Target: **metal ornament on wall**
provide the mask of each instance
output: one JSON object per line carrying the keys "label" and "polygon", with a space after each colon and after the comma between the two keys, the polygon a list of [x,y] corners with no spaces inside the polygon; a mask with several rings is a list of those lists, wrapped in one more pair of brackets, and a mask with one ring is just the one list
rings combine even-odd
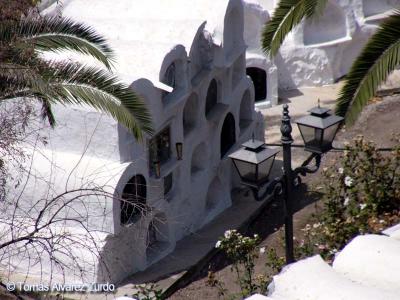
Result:
{"label": "metal ornament on wall", "polygon": [[182,160],[183,156],[183,143],[181,142],[177,142],[176,145],[177,158],[178,160]]}

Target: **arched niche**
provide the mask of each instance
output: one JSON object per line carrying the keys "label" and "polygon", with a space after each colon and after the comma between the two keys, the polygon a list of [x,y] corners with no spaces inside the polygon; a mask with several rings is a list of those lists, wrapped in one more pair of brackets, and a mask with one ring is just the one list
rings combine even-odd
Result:
{"label": "arched niche", "polygon": [[216,79],[212,79],[210,83],[207,91],[205,107],[205,112],[206,118],[214,106],[218,103],[220,91],[219,90],[218,83]]}
{"label": "arched niche", "polygon": [[243,9],[237,6],[230,9],[227,13],[224,20],[224,29],[223,46],[225,51],[228,55],[234,52],[239,49],[242,43],[242,39],[244,32]]}
{"label": "arched niche", "polygon": [[164,74],[162,82],[167,85],[173,88],[175,88],[177,79],[176,76],[176,69],[177,67],[175,62],[172,62],[167,68]]}
{"label": "arched niche", "polygon": [[253,117],[253,110],[252,101],[250,93],[251,92],[247,90],[244,94],[241,101],[240,108],[240,116],[239,125],[241,130],[245,129],[246,128],[252,123]]}
{"label": "arched niche", "polygon": [[185,80],[184,63],[182,59],[176,59],[169,63],[160,77],[160,81],[169,87],[172,88],[172,92],[162,91],[162,100],[166,102],[169,98],[168,96],[173,93],[178,89],[185,89]]}
{"label": "arched niche", "polygon": [[372,16],[384,13],[395,8],[398,8],[400,5],[400,1],[398,0],[363,0],[362,4],[363,6],[363,11],[364,15],[366,18]]}
{"label": "arched niche", "polygon": [[266,99],[267,95],[267,75],[265,70],[260,68],[254,67],[250,67],[246,68],[246,73],[251,79],[253,83],[255,91],[255,101],[262,101]]}
{"label": "arched niche", "polygon": [[183,128],[184,136],[186,136],[195,128],[198,121],[199,113],[199,103],[197,95],[193,93],[188,99],[186,102],[183,112]]}
{"label": "arched niche", "polygon": [[224,190],[221,183],[220,179],[217,177],[215,177],[209,186],[206,198],[206,202],[205,207],[206,212],[209,212],[216,208],[221,200],[222,199],[224,199]]}
{"label": "arched niche", "polygon": [[341,39],[347,37],[347,22],[346,18],[345,13],[341,7],[330,2],[328,2],[326,7],[322,16],[317,17],[308,19],[305,22],[304,28],[303,39],[304,45],[313,45],[326,43]]}
{"label": "arched niche", "polygon": [[124,188],[121,196],[120,207],[120,221],[121,225],[128,225],[136,222],[140,217],[146,213],[146,202],[147,192],[146,181],[143,175],[135,175],[128,181]]}
{"label": "arched niche", "polygon": [[220,141],[220,155],[222,159],[225,155],[235,143],[236,142],[235,125],[235,121],[234,116],[230,113],[228,113],[224,120],[221,132]]}
{"label": "arched niche", "polygon": [[169,228],[167,219],[164,213],[157,213],[154,217],[149,223],[147,230],[146,237],[146,252],[147,262],[151,263],[158,259],[160,255],[170,247],[169,232]]}
{"label": "arched niche", "polygon": [[205,142],[201,143],[201,144],[197,145],[193,152],[192,156],[191,165],[191,175],[194,176],[199,173],[205,169],[208,163],[209,157],[209,150]]}

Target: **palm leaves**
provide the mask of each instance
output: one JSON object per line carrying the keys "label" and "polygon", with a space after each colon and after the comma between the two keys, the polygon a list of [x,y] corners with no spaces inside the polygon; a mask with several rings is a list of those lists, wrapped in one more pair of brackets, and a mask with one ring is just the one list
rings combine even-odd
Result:
{"label": "palm leaves", "polygon": [[[359,56],[355,60],[350,71],[345,78],[345,83],[340,92],[336,105],[336,114],[346,117],[346,124],[353,124],[360,112],[367,103],[369,99],[373,97],[378,87],[387,77],[400,63],[400,11],[397,11],[381,24],[380,28],[370,39]],[[309,18],[316,14],[322,12],[328,0],[281,0],[271,20],[265,24],[262,34],[262,47],[264,52],[272,57],[276,55],[285,38],[291,30],[295,27],[305,18]]]}
{"label": "palm leaves", "polygon": [[62,18],[45,18],[38,19],[25,19],[19,22],[1,22],[0,27],[0,101],[16,97],[37,98],[43,103],[43,113],[49,118],[50,124],[54,124],[54,117],[51,112],[51,104],[55,103],[68,104],[85,104],[110,115],[129,129],[138,140],[143,139],[143,133],[152,134],[151,118],[144,104],[129,87],[122,83],[114,76],[107,71],[99,68],[85,66],[78,63],[45,61],[37,54],[41,52],[55,52],[63,50],[70,50],[93,57],[110,70],[113,59],[113,52],[103,37],[99,35],[90,27]]}
{"label": "palm leaves", "polygon": [[400,11],[397,11],[389,17],[381,24],[380,28],[370,39],[361,53],[353,64],[349,73],[346,77],[344,85],[337,100],[336,109],[337,114],[346,117],[346,122],[352,124],[370,98],[374,96],[379,85],[386,80],[387,76],[400,64]]}
{"label": "palm leaves", "polygon": [[278,5],[271,20],[264,25],[261,42],[263,51],[272,57],[276,55],[284,40],[291,30],[295,28],[304,18],[309,18],[322,12],[328,0],[281,0]]}

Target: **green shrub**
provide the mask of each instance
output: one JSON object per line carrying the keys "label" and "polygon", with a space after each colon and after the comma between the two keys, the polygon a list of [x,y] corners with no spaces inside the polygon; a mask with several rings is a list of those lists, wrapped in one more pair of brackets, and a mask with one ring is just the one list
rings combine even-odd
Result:
{"label": "green shrub", "polygon": [[162,295],[162,289],[159,288],[156,284],[152,283],[148,283],[144,284],[135,285],[132,297],[138,300],[160,300],[164,299]]}
{"label": "green shrub", "polygon": [[315,219],[314,225],[309,224],[303,229],[305,237],[298,245],[298,256],[308,256],[313,253],[319,253],[328,260],[332,259],[333,255],[344,247],[351,239],[360,234],[376,233],[399,221],[400,195],[400,147],[395,148],[391,153],[380,152],[372,142],[368,142],[360,135],[354,141],[352,146],[347,145],[343,155],[339,158],[339,163],[323,170],[323,178],[321,183],[324,207],[322,212]]}

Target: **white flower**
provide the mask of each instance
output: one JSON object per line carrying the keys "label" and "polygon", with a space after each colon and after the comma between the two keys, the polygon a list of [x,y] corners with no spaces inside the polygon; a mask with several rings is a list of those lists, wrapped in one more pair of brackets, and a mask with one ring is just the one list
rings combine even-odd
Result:
{"label": "white flower", "polygon": [[339,174],[343,174],[344,173],[344,169],[343,168],[339,168],[338,171]]}
{"label": "white flower", "polygon": [[331,251],[330,249],[330,254],[335,254],[339,251],[335,248],[334,247]]}
{"label": "white flower", "polygon": [[261,247],[259,250],[260,254],[264,254],[266,250],[266,248],[265,247]]}
{"label": "white flower", "polygon": [[359,206],[362,211],[367,205],[368,204],[360,204]]}
{"label": "white flower", "polygon": [[349,196],[348,198],[347,196],[344,201],[344,206],[347,206],[349,204],[350,200]]}
{"label": "white flower", "polygon": [[346,176],[345,179],[345,181],[344,182],[347,187],[351,187],[353,185],[353,181],[354,181],[350,176]]}
{"label": "white flower", "polygon": [[225,238],[230,238],[232,233],[232,231],[231,230],[227,230],[227,232],[226,230],[224,234]]}
{"label": "white flower", "polygon": [[314,229],[319,228],[321,225],[321,223],[317,222],[319,223],[314,223],[313,226]]}
{"label": "white flower", "polygon": [[215,248],[220,248],[221,244],[221,241],[217,241],[216,246],[215,244]]}
{"label": "white flower", "polygon": [[257,239],[259,237],[258,234],[254,234],[254,238]]}

